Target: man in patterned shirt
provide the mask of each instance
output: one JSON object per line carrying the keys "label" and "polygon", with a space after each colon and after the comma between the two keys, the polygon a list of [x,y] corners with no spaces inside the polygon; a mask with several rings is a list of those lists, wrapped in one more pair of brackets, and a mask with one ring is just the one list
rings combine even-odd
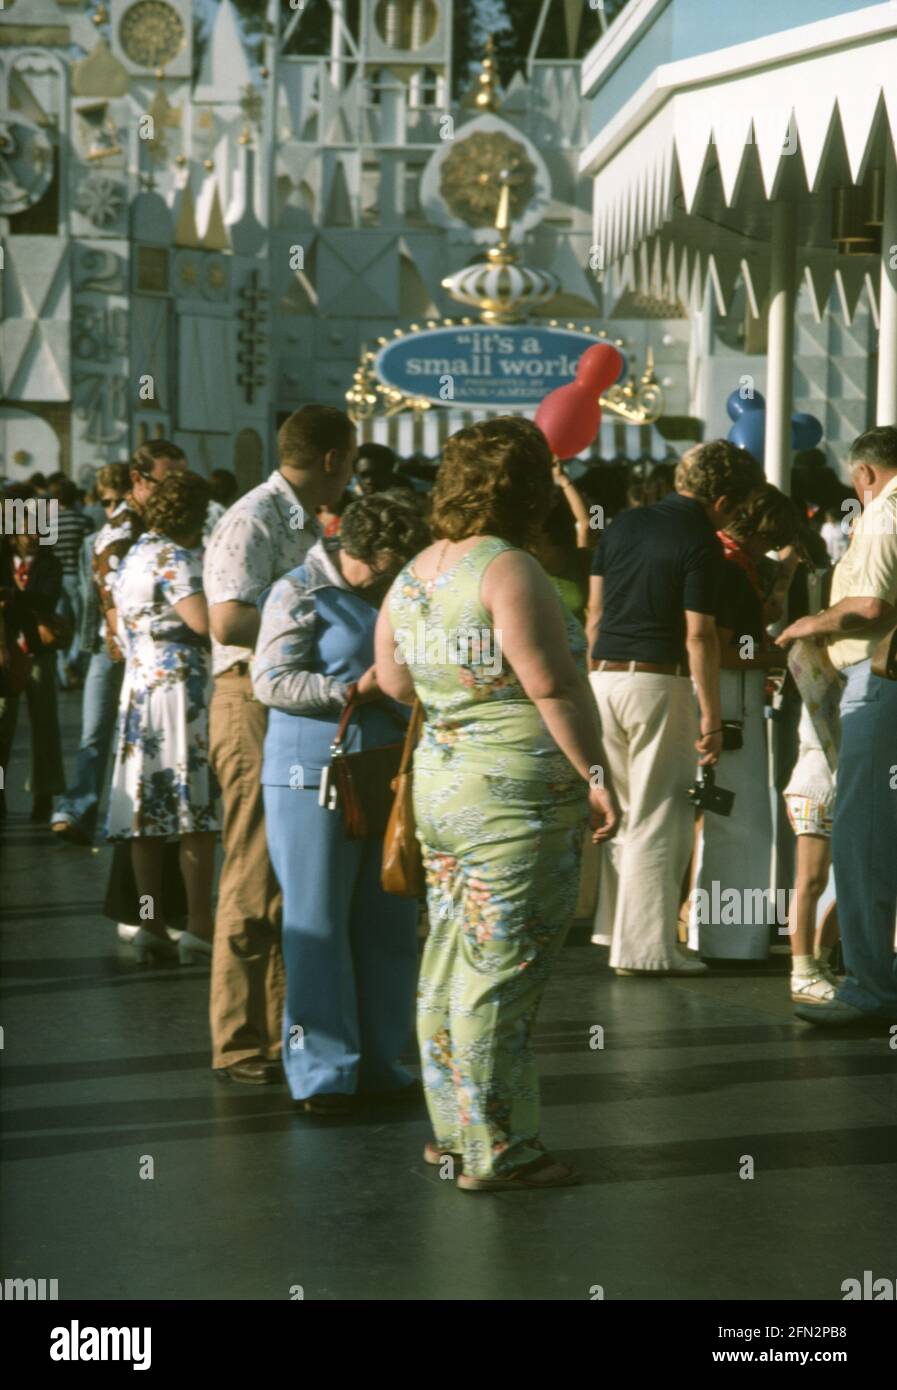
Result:
{"label": "man in patterned shirt", "polygon": [[253,698],[250,665],[260,624],[258,598],[278,579],[301,563],[320,532],[314,517],[319,506],[336,502],[349,480],[357,452],[354,425],[342,411],[330,406],[306,405],[282,424],[278,437],[280,466],[268,479],[232,505],[215,528],[205,553],[204,580],[212,633],[214,691],[210,707],[210,760],[221,790],[225,859],[220,878],[212,964],[211,999],[212,1066],[222,1080],[265,1085],[279,1080],[284,983],[280,936],[280,893],[268,858],[260,774],[268,709]]}

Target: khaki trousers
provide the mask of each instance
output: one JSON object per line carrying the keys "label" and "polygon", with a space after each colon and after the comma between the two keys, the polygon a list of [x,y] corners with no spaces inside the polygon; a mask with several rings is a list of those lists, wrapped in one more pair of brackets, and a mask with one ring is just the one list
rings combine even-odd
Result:
{"label": "khaki trousers", "polygon": [[284,996],[284,969],[280,937],[281,894],[270,863],[266,839],[261,774],[267,709],[253,698],[250,676],[225,673],[216,678],[210,708],[210,761],[222,795],[224,862],[220,879],[212,958],[210,1009],[213,1068],[222,1068],[250,1058],[276,1059],[280,1054]]}
{"label": "khaki trousers", "polygon": [[686,794],[694,779],[697,760],[694,744],[699,732],[696,702],[689,678],[643,672],[595,672],[589,677],[597,703],[607,766],[622,814],[619,830],[604,852],[594,938],[611,942],[610,966],[631,969],[664,969],[676,964],[677,925],[682,882],[692,848],[694,815]]}

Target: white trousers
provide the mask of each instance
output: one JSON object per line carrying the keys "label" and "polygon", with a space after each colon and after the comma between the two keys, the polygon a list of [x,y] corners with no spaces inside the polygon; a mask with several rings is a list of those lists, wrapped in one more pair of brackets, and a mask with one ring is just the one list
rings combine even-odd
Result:
{"label": "white trousers", "polygon": [[604,847],[593,941],[611,944],[610,966],[646,970],[665,969],[677,964],[677,926],[682,882],[692,847],[695,814],[686,794],[694,780],[697,758],[694,744],[700,731],[696,701],[689,678],[643,672],[595,672],[589,677],[597,703],[608,770],[621,812],[621,823],[615,838]]}

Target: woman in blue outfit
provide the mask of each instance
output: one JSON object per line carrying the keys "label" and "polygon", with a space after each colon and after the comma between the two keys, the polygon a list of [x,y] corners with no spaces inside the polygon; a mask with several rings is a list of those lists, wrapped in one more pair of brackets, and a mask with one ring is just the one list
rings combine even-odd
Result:
{"label": "woman in blue outfit", "polygon": [[343,515],[339,538],[317,541],[301,565],[273,585],[264,603],[253,665],[255,697],[270,708],[262,775],[269,854],[283,893],[283,950],[286,972],[283,1062],[292,1096],[314,1114],[349,1110],[360,1093],[417,1094],[417,1085],[398,1059],[410,1037],[417,972],[417,903],[384,893],[380,883],[382,839],[350,840],[344,832],[342,814],[319,805],[320,779],[330,760],[330,747],[351,685],[356,682],[362,706],[350,725],[346,752],[400,742],[407,710],[382,696],[375,682],[373,642],[378,606],[400,568],[429,541],[426,526],[410,505],[374,494],[352,504]]}

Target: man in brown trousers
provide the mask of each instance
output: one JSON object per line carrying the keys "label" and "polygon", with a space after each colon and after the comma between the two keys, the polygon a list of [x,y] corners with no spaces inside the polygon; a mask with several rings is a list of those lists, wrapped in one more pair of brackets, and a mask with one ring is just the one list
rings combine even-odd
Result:
{"label": "man in brown trousers", "polygon": [[231,507],[216,525],[205,554],[204,581],[212,631],[214,690],[210,707],[210,759],[222,793],[224,860],[220,881],[213,950],[210,1005],[213,1067],[221,1080],[265,1085],[279,1081],[284,982],[280,937],[280,894],[268,857],[260,780],[267,711],[253,696],[250,665],[259,627],[258,598],[278,579],[300,564],[320,533],[315,518],[318,507],[337,502],[351,475],[357,449],[354,425],[342,411],[330,406],[306,405],[289,417],[278,431],[280,468]]}

